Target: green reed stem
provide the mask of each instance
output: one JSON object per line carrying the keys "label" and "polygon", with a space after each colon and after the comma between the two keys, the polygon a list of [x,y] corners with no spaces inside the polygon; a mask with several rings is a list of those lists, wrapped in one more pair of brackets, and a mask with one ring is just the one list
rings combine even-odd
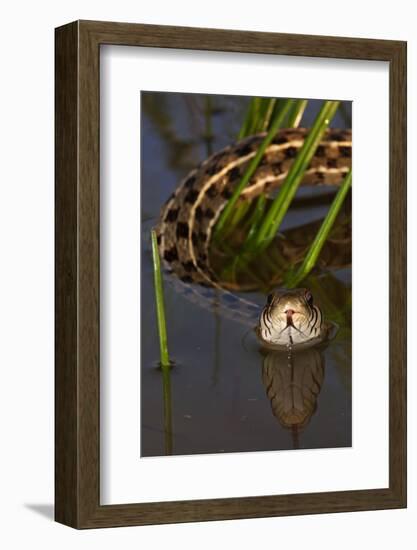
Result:
{"label": "green reed stem", "polygon": [[247,113],[243,124],[238,135],[238,139],[241,139],[245,137],[253,134],[259,119],[262,103],[262,98],[256,97],[252,98],[248,107]]}
{"label": "green reed stem", "polygon": [[267,130],[269,124],[273,113],[276,100],[276,98],[264,98],[256,97],[251,99],[244,120],[237,137],[240,139]]}
{"label": "green reed stem", "polygon": [[339,101],[326,101],[319,113],[312,127],[296,157],[278,194],[271,205],[260,227],[252,248],[259,252],[265,249],[270,244],[279,228],[309,164],[321,140],[323,135],[335,113],[339,105]]}
{"label": "green reed stem", "polygon": [[[256,222],[257,223],[251,226],[243,246],[242,257],[244,257],[245,253],[252,250],[254,242],[256,241],[256,233],[262,220],[266,203],[264,194],[261,194],[257,199],[255,211],[257,212]],[[292,105],[289,110],[288,117],[285,125],[292,128],[298,127],[308,103],[308,100],[294,100]],[[274,104],[272,104],[272,109],[273,111]]]}
{"label": "green reed stem", "polygon": [[303,115],[308,103],[308,100],[296,100],[294,104],[289,113],[288,118],[287,124],[289,128],[297,128],[301,121]]}
{"label": "green reed stem", "polygon": [[[282,98],[278,98],[274,103],[273,109],[272,112],[268,126],[266,130],[270,129],[272,124],[276,117],[281,111],[283,107],[288,99]],[[286,121],[285,123],[285,119],[282,124],[282,127],[285,127]],[[292,100],[292,104],[294,101],[296,100]]]}
{"label": "green reed stem", "polygon": [[241,180],[234,190],[232,195],[222,212],[216,224],[214,232],[214,237],[218,239],[222,231],[228,221],[241,193],[246,186],[258,166],[261,159],[264,154],[266,149],[272,141],[281,125],[287,115],[290,108],[294,101],[288,98],[283,106],[283,107],[277,114],[266,136],[262,142],[256,154],[250,163]]}
{"label": "green reed stem", "polygon": [[268,128],[273,114],[275,105],[278,99],[274,98],[270,98],[265,105],[265,111],[263,116],[263,120],[261,122],[259,127],[259,131],[267,131]]}
{"label": "green reed stem", "polygon": [[222,250],[232,259],[222,270],[220,276],[221,280],[226,280],[230,282],[236,282],[237,269],[239,266],[239,273],[243,273],[247,276],[252,280],[260,285],[264,285],[265,281],[248,265],[245,265],[241,270],[239,263],[239,257],[234,250],[227,246],[224,241],[222,244]]}
{"label": "green reed stem", "polygon": [[314,267],[325,242],[332,228],[352,183],[352,172],[351,169],[344,179],[340,188],[334,199],[332,204],[315,238],[300,267],[294,275],[288,275],[286,281],[286,287],[291,288],[297,286],[310,272]]}
{"label": "green reed stem", "polygon": [[152,247],[153,261],[154,281],[156,306],[158,327],[160,350],[161,367],[168,367],[170,364],[168,350],[166,325],[163,289],[160,261],[157,239],[155,230],[151,230]]}
{"label": "green reed stem", "polygon": [[236,228],[242,221],[245,217],[251,205],[249,201],[240,201],[235,207],[230,217],[227,225],[222,233],[222,237],[226,238],[233,233]]}
{"label": "green reed stem", "polygon": [[239,140],[249,135],[248,131],[253,117],[254,104],[252,99],[249,103],[245,116],[244,120],[240,128],[237,138]]}
{"label": "green reed stem", "polygon": [[253,233],[255,233],[263,217],[265,208],[266,207],[267,199],[266,195],[263,193],[257,197],[253,211],[252,215],[248,221],[248,229],[247,240],[250,240]]}

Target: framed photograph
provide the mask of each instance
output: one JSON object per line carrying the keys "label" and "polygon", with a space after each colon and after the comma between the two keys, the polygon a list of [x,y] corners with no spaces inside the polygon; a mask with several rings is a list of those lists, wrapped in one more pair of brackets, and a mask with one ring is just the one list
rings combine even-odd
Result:
{"label": "framed photograph", "polygon": [[56,30],[56,520],[75,529],[398,508],[406,507],[406,42],[84,21],[76,21]]}

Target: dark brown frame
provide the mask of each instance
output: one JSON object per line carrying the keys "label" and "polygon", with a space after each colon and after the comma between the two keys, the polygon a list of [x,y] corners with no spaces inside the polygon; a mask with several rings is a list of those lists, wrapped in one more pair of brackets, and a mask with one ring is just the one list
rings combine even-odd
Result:
{"label": "dark brown frame", "polygon": [[[57,521],[76,528],[89,528],[320,513],[398,508],[406,507],[406,42],[267,33],[86,21],[77,21],[56,29],[56,371],[56,486],[55,517]],[[389,452],[389,488],[319,493],[117,505],[100,505],[99,496],[99,206],[99,53],[101,44],[112,44],[168,48],[387,61],[389,65],[390,92],[390,263]]]}

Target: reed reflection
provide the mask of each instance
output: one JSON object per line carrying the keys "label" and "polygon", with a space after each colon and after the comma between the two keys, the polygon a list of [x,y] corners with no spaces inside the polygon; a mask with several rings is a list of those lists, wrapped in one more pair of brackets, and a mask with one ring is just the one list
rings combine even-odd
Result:
{"label": "reed reflection", "polygon": [[161,367],[162,373],[163,404],[164,433],[164,445],[165,455],[173,455],[173,438],[172,415],[171,385],[171,366],[165,366]]}

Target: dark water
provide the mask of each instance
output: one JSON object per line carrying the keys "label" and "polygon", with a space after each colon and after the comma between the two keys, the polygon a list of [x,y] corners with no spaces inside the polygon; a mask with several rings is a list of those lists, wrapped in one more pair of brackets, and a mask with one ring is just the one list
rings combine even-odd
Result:
{"label": "dark water", "polygon": [[[289,361],[287,354],[274,352],[262,353],[252,329],[223,316],[220,308],[209,309],[190,301],[167,280],[164,287],[170,357],[176,362],[167,374],[158,367],[159,350],[154,296],[150,233],[162,205],[188,171],[211,153],[234,141],[249,99],[242,97],[155,93],[142,93],[141,144],[142,257],[141,294],[141,456],[336,447],[351,446],[351,266],[315,273],[304,282],[318,299],[326,318],[338,324],[338,333],[326,348],[295,353]],[[289,212],[280,230],[284,231],[323,218],[328,208],[326,204],[315,203],[311,190],[303,189],[298,194],[308,199]],[[308,404],[296,427],[291,427],[282,411],[287,395],[283,390],[288,384],[303,385]],[[344,103],[344,113],[338,113],[331,125],[339,128],[350,127],[350,103]],[[300,126],[309,126],[319,109],[320,101],[311,101]],[[265,295],[260,293],[240,294],[261,305],[265,304]]]}

